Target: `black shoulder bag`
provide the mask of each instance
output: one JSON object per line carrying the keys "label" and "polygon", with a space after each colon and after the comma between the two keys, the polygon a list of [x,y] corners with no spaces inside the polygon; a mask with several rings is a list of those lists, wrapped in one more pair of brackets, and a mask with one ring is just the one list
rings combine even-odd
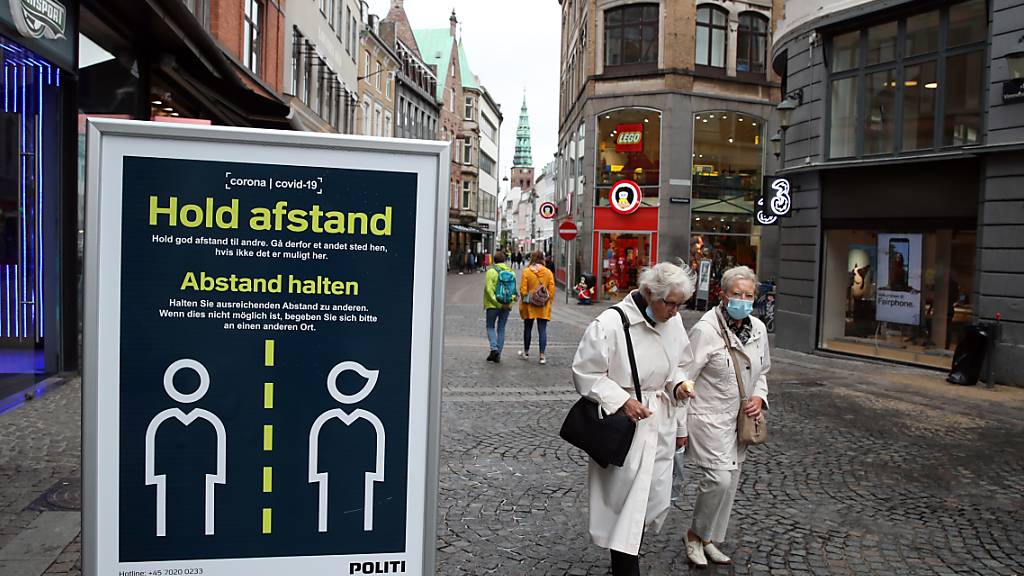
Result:
{"label": "black shoulder bag", "polygon": [[[610,464],[621,467],[630,448],[637,424],[620,409],[613,414],[604,414],[602,408],[595,402],[587,398],[580,398],[571,408],[561,427],[560,436],[569,443],[583,450],[599,465],[604,469]],[[643,402],[628,320],[624,312],[617,306],[612,307],[621,316],[633,381],[637,400]]]}

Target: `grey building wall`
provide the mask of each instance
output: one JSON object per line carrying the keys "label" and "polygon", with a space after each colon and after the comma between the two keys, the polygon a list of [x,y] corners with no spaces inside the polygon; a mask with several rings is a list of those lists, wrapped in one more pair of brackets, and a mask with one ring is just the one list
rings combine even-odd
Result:
{"label": "grey building wall", "polygon": [[[885,158],[835,162],[825,159],[827,130],[826,73],[823,56],[824,43],[814,29],[846,19],[866,23],[881,10],[905,3],[880,0],[861,4],[846,13],[828,13],[783,33],[773,52],[776,70],[785,69],[785,91],[803,90],[803,102],[793,113],[791,125],[785,134],[784,166],[794,188],[794,217],[782,221],[779,230],[779,272],[776,316],[777,346],[804,351],[815,350],[817,342],[823,228],[837,218],[879,221],[881,225],[902,219],[932,220],[959,227],[973,219],[977,227],[977,253],[973,300],[975,319],[987,321],[1001,315],[1001,335],[994,357],[995,377],[1001,383],[1024,385],[1024,102],[1002,102],[1002,82],[1010,77],[1006,54],[1024,50],[1024,0],[990,0],[989,45],[982,145],[906,159]],[[870,181],[858,186],[857,177]],[[872,212],[871,205],[884,205]]]}

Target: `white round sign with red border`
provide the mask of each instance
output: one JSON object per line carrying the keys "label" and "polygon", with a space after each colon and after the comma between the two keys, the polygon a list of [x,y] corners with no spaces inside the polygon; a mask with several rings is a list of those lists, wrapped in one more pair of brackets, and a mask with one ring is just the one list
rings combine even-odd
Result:
{"label": "white round sign with red border", "polygon": [[625,215],[631,214],[637,210],[641,205],[642,199],[642,193],[638,184],[631,180],[620,180],[613,185],[609,194],[609,200],[611,208],[618,213]]}
{"label": "white round sign with red border", "polygon": [[551,219],[555,217],[557,213],[557,206],[552,202],[547,201],[542,203],[539,208],[539,213],[541,217],[547,219]]}

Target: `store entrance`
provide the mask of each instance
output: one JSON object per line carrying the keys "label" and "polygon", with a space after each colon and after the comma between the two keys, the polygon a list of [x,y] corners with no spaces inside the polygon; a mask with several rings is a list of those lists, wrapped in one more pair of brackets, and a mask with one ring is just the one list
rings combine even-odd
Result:
{"label": "store entrance", "polygon": [[634,289],[638,288],[638,277],[642,268],[652,265],[651,256],[652,235],[648,233],[602,233],[600,258],[599,264],[601,293],[602,299],[609,301],[617,301]]}
{"label": "store entrance", "polygon": [[6,72],[0,79],[4,96],[0,120],[0,401],[32,385],[45,368],[43,345],[43,252],[44,248],[43,191],[44,178],[52,176],[44,162],[47,156],[44,141],[48,119],[44,104],[52,104],[58,80],[51,66],[42,64],[38,57],[3,39],[2,56]]}

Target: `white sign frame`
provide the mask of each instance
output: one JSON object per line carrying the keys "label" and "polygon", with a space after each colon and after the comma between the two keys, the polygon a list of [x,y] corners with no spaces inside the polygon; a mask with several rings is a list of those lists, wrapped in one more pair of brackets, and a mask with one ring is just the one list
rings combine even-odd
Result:
{"label": "white sign frame", "polygon": [[[445,275],[443,264],[447,248],[447,194],[449,146],[442,142],[376,138],[223,127],[193,126],[106,119],[89,119],[87,131],[83,391],[83,572],[85,576],[110,576],[182,568],[202,568],[204,576],[223,576],[239,573],[255,576],[276,576],[283,573],[333,576],[350,573],[350,562],[405,560],[405,574],[423,575],[436,573],[436,518],[438,480]],[[273,164],[338,169],[417,173],[416,246],[434,248],[419,251],[414,263],[411,356],[411,375],[427,375],[428,386],[411,386],[410,401],[407,516],[405,552],[398,554],[217,559],[138,562],[119,562],[118,545],[120,334],[123,160],[127,156]]]}
{"label": "white sign frame", "polygon": [[[892,233],[878,234],[876,282],[875,315],[876,321],[907,325],[920,325],[921,319],[922,266],[922,245],[923,235],[919,233],[896,234]],[[903,280],[907,286],[891,287],[890,267],[891,249],[899,251],[906,260],[906,276]]]}

